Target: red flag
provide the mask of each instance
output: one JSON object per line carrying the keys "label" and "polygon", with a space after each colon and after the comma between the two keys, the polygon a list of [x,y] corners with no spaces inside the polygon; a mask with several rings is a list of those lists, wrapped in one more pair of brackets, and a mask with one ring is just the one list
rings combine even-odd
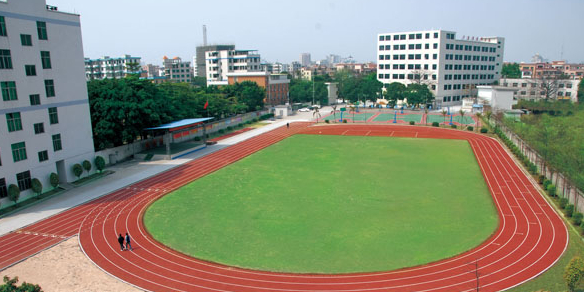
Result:
{"label": "red flag", "polygon": [[208,102],[207,100],[204,106],[204,110],[205,109],[207,108],[209,103]]}

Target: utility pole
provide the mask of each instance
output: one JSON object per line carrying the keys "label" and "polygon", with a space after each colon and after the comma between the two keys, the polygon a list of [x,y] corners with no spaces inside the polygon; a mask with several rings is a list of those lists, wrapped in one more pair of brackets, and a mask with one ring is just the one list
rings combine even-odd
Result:
{"label": "utility pole", "polygon": [[478,260],[474,260],[476,261],[473,263],[467,263],[470,265],[474,266],[474,272],[470,272],[473,273],[474,273],[476,280],[476,292],[479,292],[480,290],[480,284],[479,280],[480,278],[480,274],[478,270],[479,269]]}
{"label": "utility pole", "polygon": [[313,91],[312,93],[313,101],[312,103],[314,107],[315,104],[315,87],[314,76],[315,78],[314,74],[310,74],[312,75],[312,82]]}
{"label": "utility pole", "polygon": [[207,32],[206,25],[203,25],[203,46],[207,46]]}

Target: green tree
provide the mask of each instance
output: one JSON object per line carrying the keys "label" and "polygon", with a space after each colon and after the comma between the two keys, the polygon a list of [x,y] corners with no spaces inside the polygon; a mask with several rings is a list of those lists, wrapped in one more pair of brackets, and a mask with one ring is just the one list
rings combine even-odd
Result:
{"label": "green tree", "polygon": [[139,75],[141,70],[140,65],[138,62],[128,62],[126,65],[127,69],[129,73],[129,74],[138,75]]}
{"label": "green tree", "polygon": [[563,277],[568,287],[569,291],[575,291],[576,288],[584,275],[584,261],[579,257],[577,256],[572,258],[568,265],[566,266]]}
{"label": "green tree", "polygon": [[98,171],[101,173],[105,167],[105,160],[104,158],[100,156],[96,156],[94,160],[94,162]]}
{"label": "green tree", "polygon": [[403,100],[405,97],[406,86],[401,83],[397,82],[393,82],[388,85],[384,94],[385,97],[393,107],[396,104],[398,100]]}
{"label": "green tree", "polygon": [[476,127],[477,131],[479,130],[480,126],[480,122],[482,115],[482,113],[480,112],[476,112],[475,115],[477,120],[477,124]]}
{"label": "green tree", "polygon": [[203,88],[207,86],[207,81],[205,77],[195,76],[194,75],[192,82],[192,83],[194,86],[203,87]]}
{"label": "green tree", "polygon": [[72,166],[72,170],[75,176],[79,179],[81,175],[83,172],[83,167],[81,166],[82,165],[77,163]]}
{"label": "green tree", "polygon": [[404,93],[404,94],[407,99],[408,104],[413,105],[419,106],[421,104],[426,104],[433,100],[432,95],[426,84],[420,84],[412,83],[408,84]]}
{"label": "green tree", "polygon": [[518,63],[504,63],[501,72],[502,78],[521,78],[521,72],[520,67]]}
{"label": "green tree", "polygon": [[264,100],[266,96],[266,91],[256,83],[251,81],[245,81],[241,83],[236,83],[236,86],[238,94],[237,97],[239,102],[247,106],[247,111],[253,111],[262,109],[264,105]]}
{"label": "green tree", "polygon": [[443,122],[445,126],[446,123],[445,122],[447,114],[447,112],[444,108],[441,113],[443,116]]}
{"label": "green tree", "polygon": [[8,188],[8,197],[10,201],[14,202],[15,205],[18,201],[20,197],[20,189],[17,185],[13,184],[10,184]]}
{"label": "green tree", "polygon": [[465,123],[464,125],[464,121],[465,111],[461,109],[459,111],[460,119],[459,117],[460,121],[459,119],[461,125],[461,129],[464,129]]}
{"label": "green tree", "polygon": [[88,90],[91,116],[94,138],[94,145],[97,150],[133,142],[142,132],[144,128],[156,126],[173,120],[174,112],[172,105],[165,96],[162,96],[154,84],[146,80],[140,80],[134,76],[119,79],[91,80],[88,84]]}
{"label": "green tree", "polygon": [[0,292],[43,292],[42,288],[39,285],[31,284],[25,282],[20,286],[15,286],[18,282],[18,277],[10,278],[8,276],[4,276],[3,280],[4,284],[0,286]]}
{"label": "green tree", "polygon": [[578,87],[578,91],[577,96],[579,104],[580,103],[584,103],[584,78],[582,78],[579,83]]}
{"label": "green tree", "polygon": [[42,184],[39,179],[35,178],[34,177],[31,181],[31,185],[32,191],[37,195],[37,199],[42,193],[43,188]]}
{"label": "green tree", "polygon": [[85,160],[82,162],[82,166],[85,171],[89,173],[92,167],[91,162],[87,160]]}
{"label": "green tree", "polygon": [[376,101],[380,96],[381,90],[382,92],[383,83],[377,80],[375,73],[373,73],[363,77],[359,81],[358,92],[366,99],[372,101]]}
{"label": "green tree", "polygon": [[57,174],[55,173],[51,173],[49,176],[49,181],[51,185],[53,188],[57,188],[59,184],[59,178]]}

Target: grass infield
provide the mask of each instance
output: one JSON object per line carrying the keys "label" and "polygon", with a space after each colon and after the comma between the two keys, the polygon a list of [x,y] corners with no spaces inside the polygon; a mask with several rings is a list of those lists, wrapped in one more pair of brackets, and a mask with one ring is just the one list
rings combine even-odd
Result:
{"label": "grass infield", "polygon": [[145,213],[145,225],[154,238],[175,249],[198,258],[233,266],[270,271],[302,273],[341,273],[382,271],[423,264],[457,255],[478,245],[496,230],[498,219],[492,200],[468,142],[455,140],[344,136],[295,135],[207,176],[197,180],[155,202]]}

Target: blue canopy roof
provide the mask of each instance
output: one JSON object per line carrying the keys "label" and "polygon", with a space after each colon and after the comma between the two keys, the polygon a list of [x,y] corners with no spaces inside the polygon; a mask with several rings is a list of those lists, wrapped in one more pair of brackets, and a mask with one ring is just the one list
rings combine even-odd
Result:
{"label": "blue canopy roof", "polygon": [[161,125],[157,127],[147,128],[144,130],[154,130],[171,129],[186,126],[203,122],[214,119],[212,117],[210,118],[205,118],[189,119],[185,119]]}

